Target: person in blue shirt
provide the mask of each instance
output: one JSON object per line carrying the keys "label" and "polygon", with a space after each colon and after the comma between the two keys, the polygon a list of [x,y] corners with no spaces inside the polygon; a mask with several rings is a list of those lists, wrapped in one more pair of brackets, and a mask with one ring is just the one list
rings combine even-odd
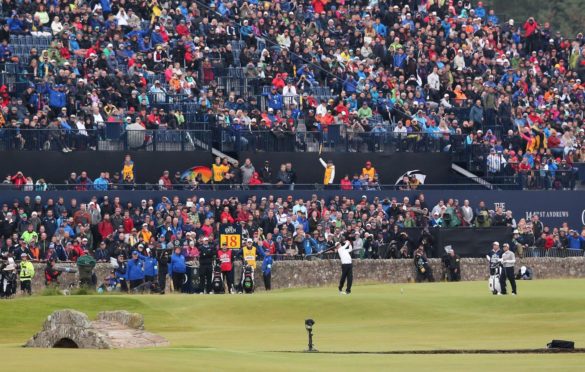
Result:
{"label": "person in blue shirt", "polygon": [[374,23],[373,27],[377,34],[384,38],[385,38],[387,34],[387,30],[386,26],[382,23],[381,22],[379,16],[377,19],[376,17],[375,25]]}
{"label": "person in blue shirt", "polygon": [[154,251],[147,247],[146,251],[147,255],[142,257],[144,257],[144,268],[145,282],[157,283],[158,273],[158,261],[155,255]]}
{"label": "person in blue shirt", "polygon": [[268,291],[271,290],[271,272],[273,261],[273,259],[270,250],[266,249],[264,253],[265,253],[265,255],[262,264],[262,270],[265,289]]}
{"label": "person in blue shirt", "polygon": [[115,269],[114,273],[116,280],[119,285],[121,290],[125,292],[129,291],[128,290],[127,281],[127,265],[125,261],[124,260],[124,256],[122,253],[118,255],[117,262],[118,267]]}
{"label": "person in blue shirt", "polygon": [[356,92],[357,88],[357,83],[354,78],[353,75],[349,75],[345,80],[343,83],[343,88],[345,92],[349,95]]}
{"label": "person in blue shirt", "polygon": [[170,262],[168,265],[168,274],[172,279],[174,291],[180,292],[182,288],[185,280],[186,268],[185,257],[183,256],[181,251],[181,247],[176,247],[173,254],[171,255]]}
{"label": "person in blue shirt", "polygon": [[567,235],[568,243],[568,248],[571,249],[582,249],[585,244],[585,237],[581,235],[576,231],[574,230],[570,230],[568,236]]}
{"label": "person in blue shirt", "polygon": [[316,240],[309,234],[305,234],[305,238],[303,241],[303,246],[305,251],[305,255],[310,255],[318,252],[318,244]]}
{"label": "person in blue shirt", "polygon": [[274,110],[282,110],[283,106],[283,99],[282,95],[277,92],[276,87],[272,87],[271,92],[267,94],[268,102],[268,107],[273,109]]}
{"label": "person in blue shirt", "polygon": [[144,283],[145,274],[144,271],[144,262],[143,258],[139,257],[139,251],[133,251],[131,257],[127,264],[127,278],[129,282],[130,290],[134,289]]}
{"label": "person in blue shirt", "polygon": [[483,8],[483,3],[480,1],[479,1],[476,8],[475,9],[474,8],[476,17],[483,19],[486,17],[486,11],[484,7]]}
{"label": "person in blue shirt", "polygon": [[101,172],[99,177],[94,180],[94,189],[100,191],[107,191],[108,189],[108,181],[105,177],[105,172]]}
{"label": "person in blue shirt", "polygon": [[490,9],[487,17],[487,21],[490,22],[495,25],[499,24],[499,17],[495,15],[494,10],[492,9]]}
{"label": "person in blue shirt", "polygon": [[397,53],[394,55],[393,60],[393,67],[396,69],[403,69],[407,57],[402,48],[399,48]]}
{"label": "person in blue shirt", "polygon": [[57,112],[60,112],[60,109],[66,106],[67,101],[66,98],[66,94],[64,90],[64,85],[58,85],[53,88],[49,88],[49,106]]}

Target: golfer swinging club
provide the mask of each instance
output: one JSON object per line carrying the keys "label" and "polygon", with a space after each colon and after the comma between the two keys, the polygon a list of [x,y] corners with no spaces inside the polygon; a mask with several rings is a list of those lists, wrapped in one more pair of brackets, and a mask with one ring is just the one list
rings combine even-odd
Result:
{"label": "golfer swinging club", "polygon": [[[341,266],[342,272],[340,281],[339,286],[339,293],[343,295],[347,294],[348,296],[351,292],[351,290],[353,279],[353,274],[352,259],[350,253],[352,252],[353,248],[349,241],[347,239],[343,245],[338,241],[335,246],[341,260],[342,265]],[[343,287],[345,283],[347,277],[347,281],[346,292],[343,291]]]}

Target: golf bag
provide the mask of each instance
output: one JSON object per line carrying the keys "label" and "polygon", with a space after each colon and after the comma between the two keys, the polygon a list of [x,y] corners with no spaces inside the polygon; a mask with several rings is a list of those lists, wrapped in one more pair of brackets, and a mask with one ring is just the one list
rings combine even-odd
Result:
{"label": "golf bag", "polygon": [[225,291],[224,284],[223,282],[221,269],[219,263],[214,266],[213,272],[212,285],[212,289],[214,294],[223,294]]}
{"label": "golf bag", "polygon": [[254,271],[252,267],[248,265],[245,265],[244,269],[242,271],[242,276],[241,285],[242,291],[249,294],[254,292]]}
{"label": "golf bag", "polygon": [[200,279],[199,274],[200,270],[199,266],[194,263],[187,263],[187,272],[185,276],[185,280],[184,280],[182,289],[180,288],[174,288],[177,292],[181,291],[184,293],[189,293],[191,294],[199,292],[200,283]]}
{"label": "golf bag", "polygon": [[495,295],[501,292],[500,277],[503,269],[500,263],[498,256],[495,255],[490,258],[490,276],[488,282],[489,288],[491,293]]}

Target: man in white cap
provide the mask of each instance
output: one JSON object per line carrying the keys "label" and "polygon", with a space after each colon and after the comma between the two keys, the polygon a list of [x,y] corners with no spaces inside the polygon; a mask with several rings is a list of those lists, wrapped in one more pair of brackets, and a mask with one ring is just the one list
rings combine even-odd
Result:
{"label": "man in white cap", "polygon": [[13,296],[16,292],[16,265],[14,259],[11,257],[9,257],[6,266],[2,267],[2,271],[0,274],[0,298],[8,298]]}
{"label": "man in white cap", "polygon": [[33,278],[35,274],[34,266],[32,264],[28,259],[28,254],[22,253],[21,255],[20,272],[19,276],[21,285],[21,291],[31,295],[32,293],[31,283]]}
{"label": "man in white cap", "polygon": [[[353,248],[350,242],[347,239],[342,246],[341,242],[337,242],[335,246],[338,254],[341,260],[341,266],[342,272],[338,289],[340,294],[350,294],[353,280],[353,270],[351,254]],[[344,293],[343,289],[346,280],[347,278],[347,285]]]}
{"label": "man in white cap", "polygon": [[512,290],[512,294],[514,297],[517,293],[514,268],[516,260],[514,252],[511,251],[508,243],[503,243],[503,251],[501,263],[502,263],[503,269],[502,275],[500,277],[501,294],[506,296],[507,292],[506,283],[506,279],[510,281],[511,286]]}

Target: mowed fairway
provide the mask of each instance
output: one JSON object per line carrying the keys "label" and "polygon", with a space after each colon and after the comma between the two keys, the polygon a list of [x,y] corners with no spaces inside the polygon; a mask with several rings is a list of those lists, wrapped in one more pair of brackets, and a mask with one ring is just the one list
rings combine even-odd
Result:
{"label": "mowed fairway", "polygon": [[[585,280],[549,280],[519,283],[519,296],[493,296],[488,293],[487,282],[478,282],[355,286],[352,296],[340,296],[334,288],[282,290],[251,295],[150,295],[130,296],[124,295],[31,297],[0,302],[0,354],[3,370],[51,371],[156,370],[172,371],[203,370],[313,370],[387,370],[391,368],[431,370],[492,370],[496,368],[523,370],[584,370],[585,354],[542,355],[538,354],[492,355],[361,355],[284,353],[306,349],[307,340],[304,319],[315,319],[315,342],[318,349],[324,351],[384,351],[401,350],[541,348],[553,338],[574,340],[577,347],[585,347]],[[71,308],[85,312],[92,318],[101,310],[122,309],[144,313],[146,330],[162,334],[170,340],[171,346],[167,348],[124,350],[26,349],[20,346],[40,328],[43,321],[53,310]]]}

